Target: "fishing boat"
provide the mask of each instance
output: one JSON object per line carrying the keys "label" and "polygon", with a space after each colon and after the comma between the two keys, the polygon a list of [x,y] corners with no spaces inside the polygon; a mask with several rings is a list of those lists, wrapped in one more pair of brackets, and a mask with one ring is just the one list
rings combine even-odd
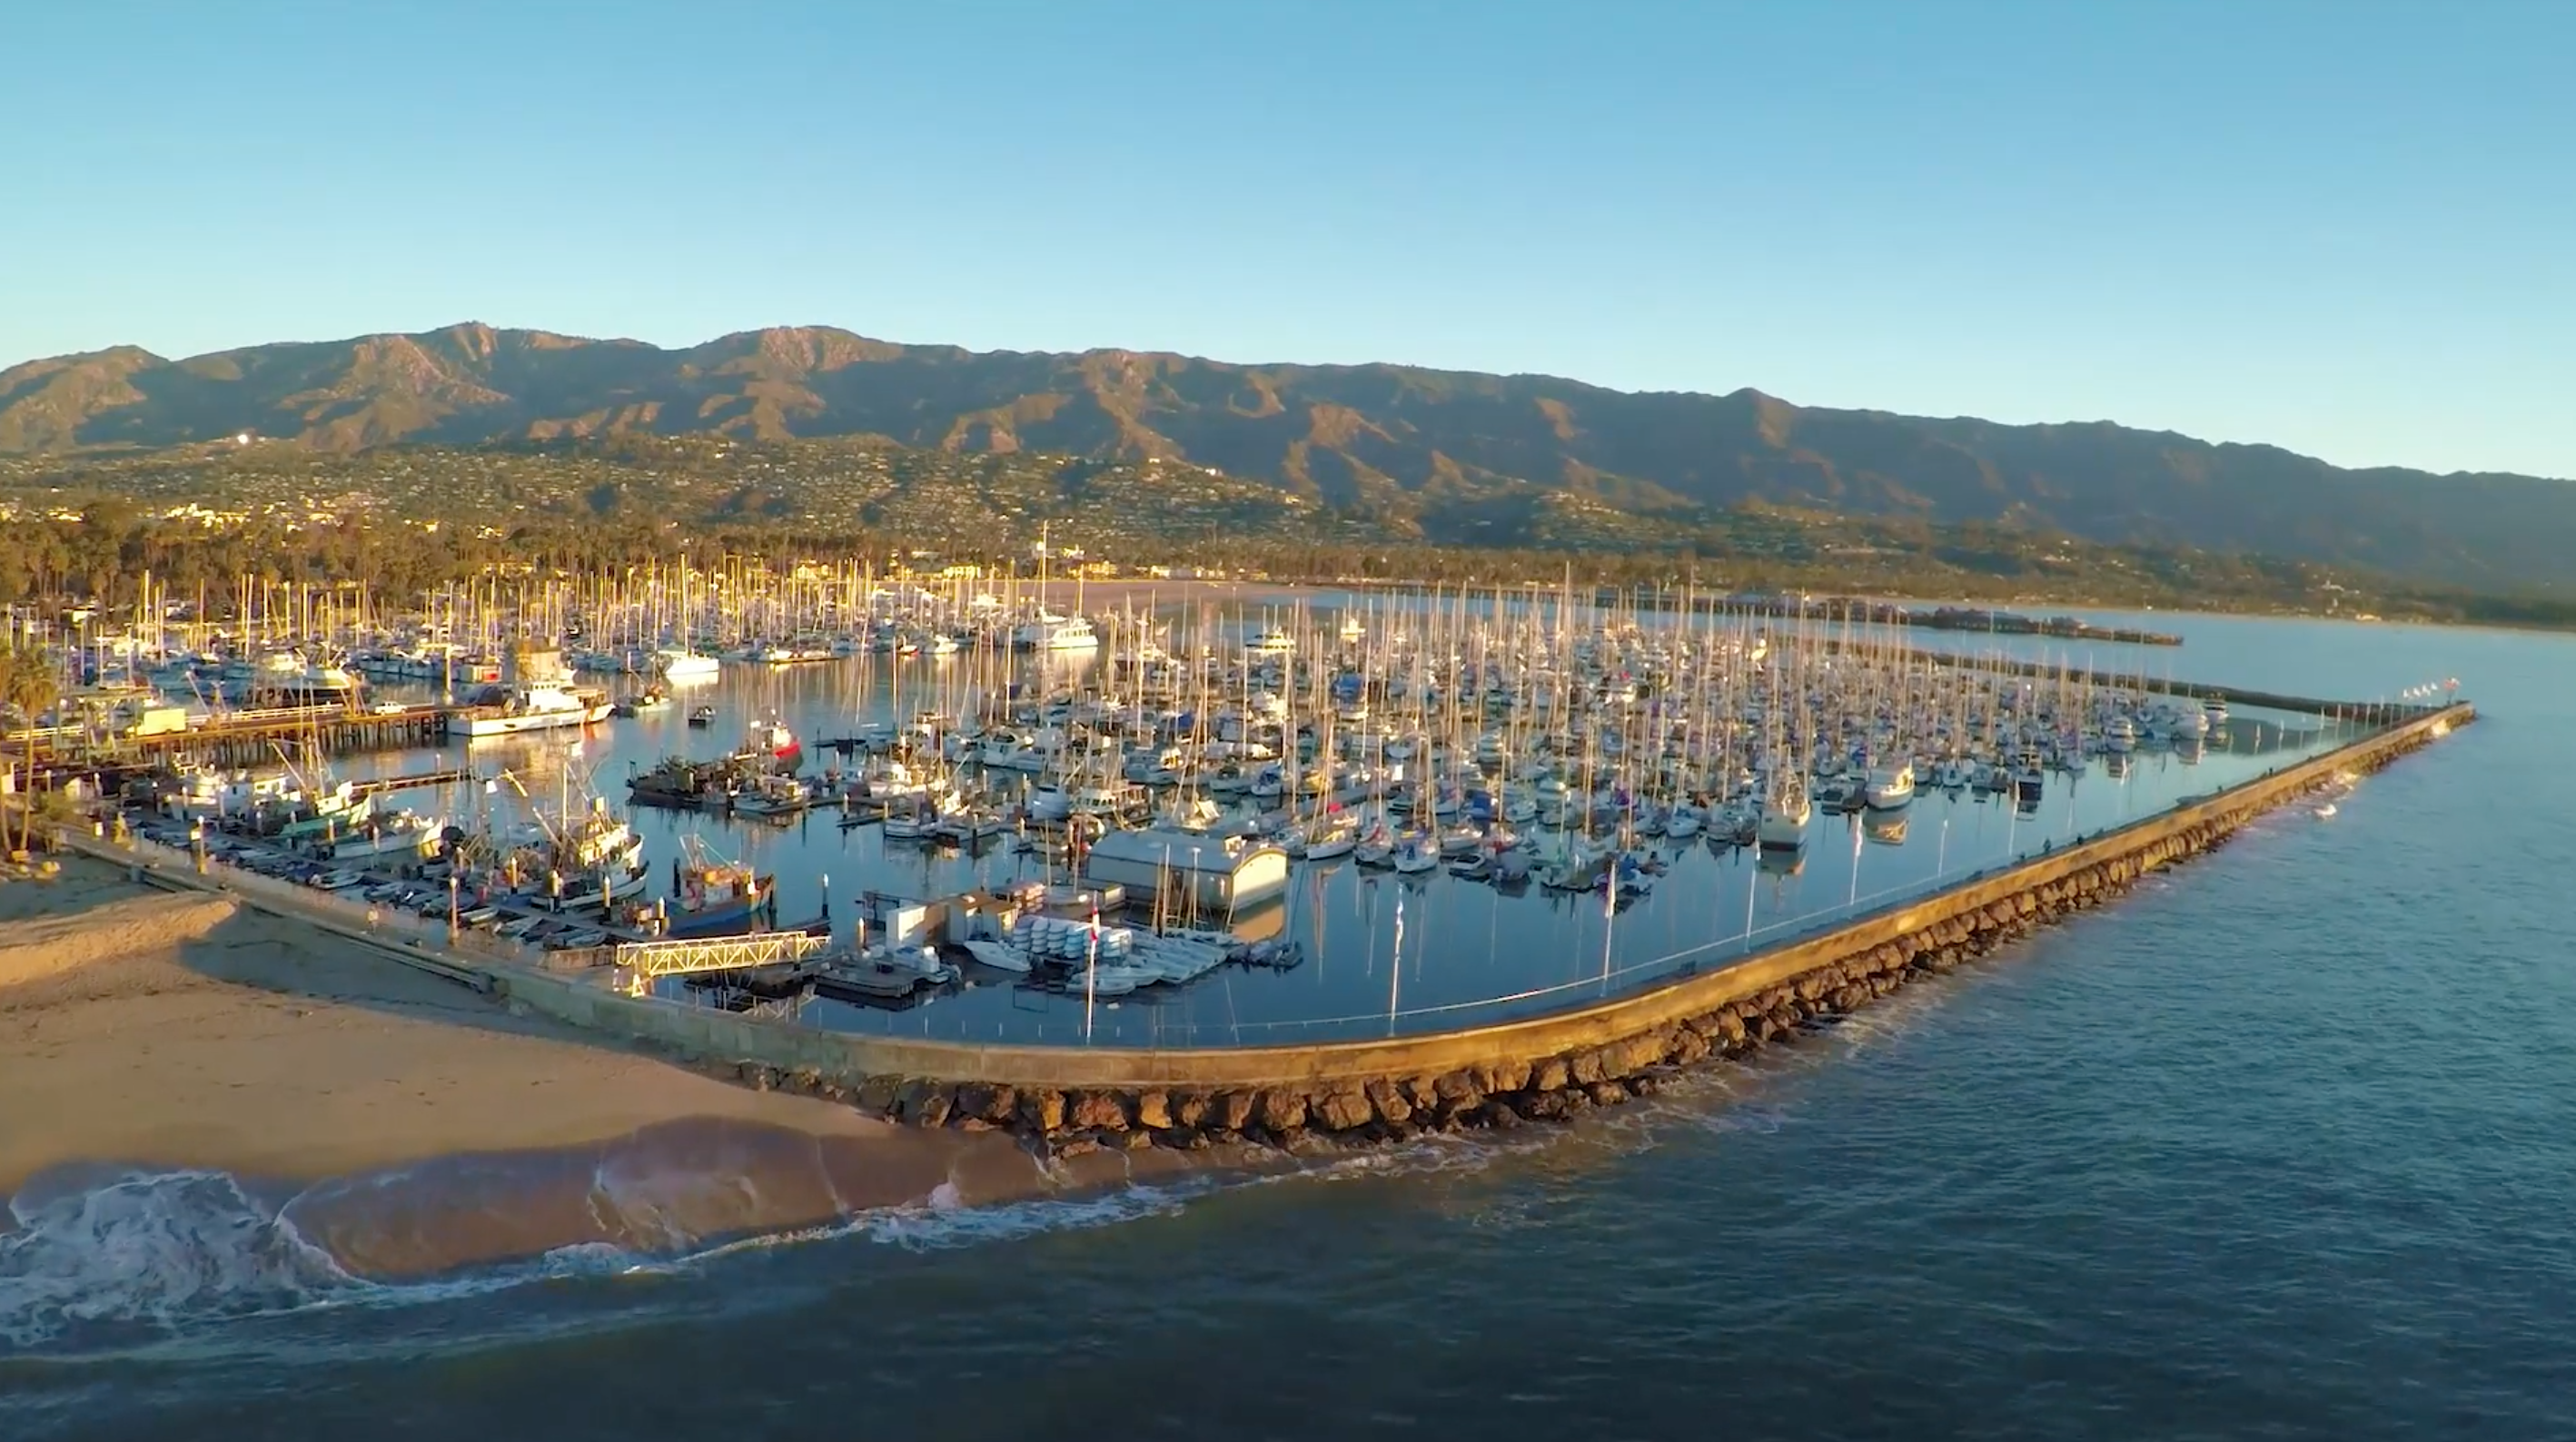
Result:
{"label": "fishing boat", "polygon": [[539,816],[532,835],[523,832],[521,842],[503,861],[504,886],[530,904],[548,910],[583,910],[608,907],[641,893],[649,882],[642,839],[622,820],[608,813],[605,801],[594,796],[592,810],[563,822]]}
{"label": "fishing boat", "polygon": [[713,857],[697,836],[683,836],[683,858],[674,861],[672,871],[673,895],[663,913],[665,935],[678,938],[724,936],[749,931],[763,916],[774,925],[776,909],[774,879],[759,876],[749,864]]}
{"label": "fishing boat", "polygon": [[802,745],[792,730],[781,721],[774,717],[752,725],[747,750],[756,753],[766,753],[784,769],[793,770],[802,760]]}

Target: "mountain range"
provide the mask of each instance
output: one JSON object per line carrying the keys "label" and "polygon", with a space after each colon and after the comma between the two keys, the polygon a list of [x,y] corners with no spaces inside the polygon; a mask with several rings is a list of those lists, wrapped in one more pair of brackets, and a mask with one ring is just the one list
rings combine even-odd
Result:
{"label": "mountain range", "polygon": [[2564,587],[2576,552],[2576,483],[2532,476],[2341,468],[2270,445],[2218,444],[2104,422],[2028,426],[1802,406],[1746,388],[1725,395],[1621,392],[1556,377],[1444,371],[1395,365],[1258,365],[1108,348],[1063,355],[894,344],[823,326],[751,330],[682,349],[465,324],[431,332],[263,345],[170,361],[134,346],[28,362],[0,372],[0,453],[126,451],[200,443],[245,433],[335,453],[405,443],[472,445],[647,431],[728,433],[747,437],[868,436],[912,447],[1186,462],[1269,484],[1407,534],[1452,540],[1452,520],[1521,505],[1574,502],[1678,521],[1753,503],[1942,524],[1989,521],[2114,544],[2164,544],[2300,558],[2473,587]]}

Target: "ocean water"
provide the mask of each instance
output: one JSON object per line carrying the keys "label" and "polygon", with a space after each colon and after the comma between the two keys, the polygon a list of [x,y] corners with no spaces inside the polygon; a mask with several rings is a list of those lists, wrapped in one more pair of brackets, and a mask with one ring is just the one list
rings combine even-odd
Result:
{"label": "ocean water", "polygon": [[[2562,757],[2576,717],[2576,642],[2546,636],[2157,615],[2190,644],[2139,665],[2196,679],[2370,698],[2456,675],[2486,719],[2339,796],[2334,816],[2276,812],[2220,852],[1954,977],[1912,988],[1844,1026],[1577,1127],[1320,1161],[1285,1176],[1201,1174],[984,1210],[932,1203],[738,1237],[707,1191],[703,1145],[639,1146],[615,1175],[549,1181],[547,1158],[348,1180],[296,1197],[220,1175],[55,1176],[14,1199],[0,1246],[0,1437],[1248,1437],[1454,1436],[1476,1431],[1585,1437],[2576,1437],[2576,952],[2564,921],[2576,812]],[[608,1205],[596,1235],[537,1255],[485,1260],[489,1221],[570,1185]],[[744,1186],[829,1188],[830,1162],[781,1156],[753,1140],[732,1153]],[[413,1249],[399,1279],[344,1258],[383,1256],[397,1234]]]}

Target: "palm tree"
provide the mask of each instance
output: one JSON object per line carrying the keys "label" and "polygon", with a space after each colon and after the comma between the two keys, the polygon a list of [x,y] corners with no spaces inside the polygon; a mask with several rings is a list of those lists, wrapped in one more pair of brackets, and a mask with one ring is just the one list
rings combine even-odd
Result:
{"label": "palm tree", "polygon": [[[34,816],[35,750],[37,717],[59,699],[59,680],[49,659],[39,649],[0,646],[0,702],[18,710],[23,726],[21,753],[25,763],[26,780],[20,799],[21,826],[17,851],[31,848]],[[5,845],[5,818],[0,818],[0,845]]]}
{"label": "palm tree", "polygon": [[[6,642],[0,642],[0,708],[9,705],[28,664],[27,657],[14,646]],[[8,844],[7,811],[0,808],[0,852],[14,850]],[[11,772],[15,767],[15,756],[6,763]],[[31,734],[34,721],[31,716],[27,723]],[[27,743],[31,754],[32,748],[32,733]],[[20,798],[20,805],[26,804],[24,798]]]}

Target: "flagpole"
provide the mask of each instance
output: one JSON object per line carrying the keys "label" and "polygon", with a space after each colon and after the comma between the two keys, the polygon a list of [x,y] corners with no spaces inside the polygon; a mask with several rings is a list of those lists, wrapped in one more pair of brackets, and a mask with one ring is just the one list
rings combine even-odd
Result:
{"label": "flagpole", "polygon": [[1097,958],[1100,930],[1097,898],[1095,894],[1091,910],[1087,954],[1085,997],[1085,1038],[1087,1043],[1092,1039],[1096,993]]}

